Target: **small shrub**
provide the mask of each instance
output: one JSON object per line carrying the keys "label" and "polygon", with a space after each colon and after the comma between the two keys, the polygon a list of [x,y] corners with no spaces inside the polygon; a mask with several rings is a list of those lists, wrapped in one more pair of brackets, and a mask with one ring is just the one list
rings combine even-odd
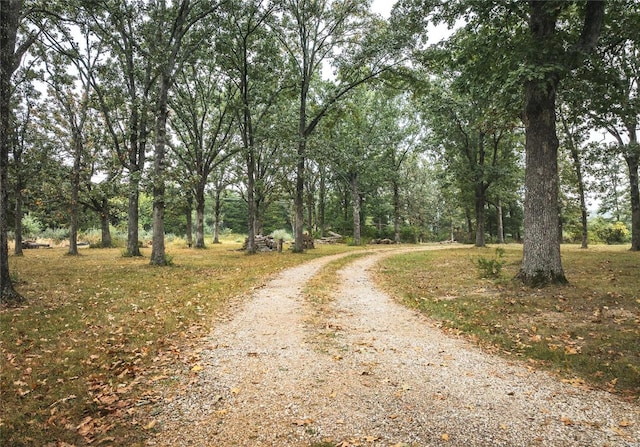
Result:
{"label": "small shrub", "polygon": [[599,228],[596,231],[597,237],[609,245],[625,243],[629,241],[630,234],[629,230],[626,225],[622,222],[618,221]]}
{"label": "small shrub", "polygon": [[280,240],[281,239],[287,242],[293,241],[293,237],[290,233],[283,229],[279,229],[274,231],[269,235],[276,240]]}
{"label": "small shrub", "polygon": [[479,274],[480,278],[499,278],[501,274],[502,268],[505,264],[507,260],[504,260],[504,248],[497,247],[495,253],[495,257],[492,259],[488,259],[484,257],[479,257],[474,263],[476,264]]}
{"label": "small shrub", "polygon": [[21,221],[22,225],[22,232],[24,237],[29,238],[33,238],[37,237],[41,233],[42,229],[41,225],[37,218],[29,214],[23,216]]}
{"label": "small shrub", "polygon": [[55,243],[61,243],[69,238],[69,228],[47,228],[41,233],[41,237],[45,239],[49,239]]}

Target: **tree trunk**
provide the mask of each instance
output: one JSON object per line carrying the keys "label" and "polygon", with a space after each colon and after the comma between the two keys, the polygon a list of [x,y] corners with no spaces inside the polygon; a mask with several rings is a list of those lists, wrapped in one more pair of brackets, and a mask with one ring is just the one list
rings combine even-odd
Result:
{"label": "tree trunk", "polygon": [[485,190],[484,185],[481,181],[476,187],[475,200],[475,215],[476,219],[475,244],[476,247],[486,247],[485,238]]}
{"label": "tree trunk", "polygon": [[297,253],[302,253],[304,250],[303,240],[304,212],[304,179],[305,163],[306,141],[304,137],[304,127],[307,125],[301,120],[301,128],[299,137],[297,157],[296,178],[296,183],[294,203],[295,207],[295,223],[294,246],[293,251]]}
{"label": "tree trunk", "polygon": [[556,283],[567,283],[562,266],[560,251],[558,187],[559,183],[557,162],[559,144],[556,133],[555,99],[557,83],[550,79],[546,85],[536,81],[529,81],[526,87],[524,117],[526,133],[525,149],[526,153],[524,215],[524,224],[523,261],[518,277],[524,283],[533,287]]}
{"label": "tree trunk", "polygon": [[153,228],[152,251],[150,262],[153,265],[163,266],[167,265],[167,260],[165,254],[164,221],[165,203],[165,158],[167,123],[168,112],[167,107],[167,100],[170,81],[168,74],[163,74],[159,90],[159,96],[155,130],[154,161],[153,196]]}
{"label": "tree trunk", "polygon": [[139,187],[141,174],[142,174],[140,170],[136,169],[130,173],[128,198],[127,239],[127,256],[141,256],[139,244]]}
{"label": "tree trunk", "polygon": [[393,196],[394,218],[394,240],[397,245],[401,242],[400,237],[400,199],[399,186],[398,182],[394,177],[393,184]]}
{"label": "tree trunk", "polygon": [[467,234],[466,239],[468,239],[464,242],[470,242],[472,239],[473,234],[474,236],[474,231],[473,222],[471,216],[471,212],[469,208],[465,206],[465,214],[467,225]]}
{"label": "tree trunk", "polygon": [[102,198],[102,211],[98,214],[100,215],[101,229],[101,247],[106,248],[112,247],[112,239],[110,231],[109,213],[108,206],[108,201],[106,198]]}
{"label": "tree trunk", "polygon": [[72,188],[71,194],[70,213],[69,249],[68,252],[69,255],[78,255],[78,248],[77,244],[78,232],[79,196],[80,182],[80,168],[82,152],[83,148],[82,149],[81,135],[75,134],[73,137],[73,144],[75,148],[74,153],[74,163],[71,182]]}
{"label": "tree trunk", "polygon": [[326,183],[324,166],[321,164],[319,168],[320,172],[319,199],[318,209],[319,217],[318,215],[320,234],[321,238],[325,236],[325,211],[326,189]]}
{"label": "tree trunk", "polygon": [[[14,238],[15,243],[14,250],[14,254],[17,256],[23,256],[22,241],[22,221],[23,213],[22,209],[23,203],[23,196],[22,192],[23,188],[22,176],[19,172],[20,168],[18,165],[15,192],[15,209],[14,207],[15,215]],[[21,161],[15,160],[16,164],[21,165]]]}
{"label": "tree trunk", "polygon": [[193,205],[193,197],[190,190],[187,192],[186,203],[187,201],[185,220],[186,218],[186,236],[188,247],[193,247],[193,223],[192,219]]}
{"label": "tree trunk", "polygon": [[214,220],[213,224],[214,228],[214,233],[213,244],[220,244],[219,236],[220,232],[221,208],[221,197],[222,189],[217,187],[215,191],[214,206]]}
{"label": "tree trunk", "polygon": [[307,190],[307,219],[309,230],[309,234],[311,235],[313,228],[315,204],[314,203],[314,189],[310,184]]}
{"label": "tree trunk", "polygon": [[22,1],[3,1],[0,10],[0,303],[15,303],[23,301],[23,297],[15,291],[11,279],[9,268],[8,239],[8,199],[9,185],[8,181],[9,153],[12,129],[11,118],[11,76],[17,66],[17,60],[20,56],[15,54],[16,37],[22,5]]}
{"label": "tree trunk", "polygon": [[361,245],[361,238],[360,215],[361,205],[359,192],[358,187],[358,173],[351,173],[351,180],[353,215],[353,227],[354,245],[358,246]]}
{"label": "tree trunk", "polygon": [[636,140],[630,143],[630,152],[625,158],[629,171],[629,177],[631,201],[632,219],[632,226],[631,251],[640,251],[640,203],[639,180],[639,170],[640,148]]}
{"label": "tree trunk", "polygon": [[496,205],[497,225],[497,240],[498,244],[505,244],[504,234],[503,213],[502,204],[499,198]]}
{"label": "tree trunk", "polygon": [[581,226],[582,230],[581,235],[581,248],[585,249],[588,248],[588,215],[585,196],[585,188],[582,169],[582,165],[579,152],[574,140],[573,135],[566,120],[562,116],[562,122],[573,163],[574,170],[576,174],[581,213]]}
{"label": "tree trunk", "polygon": [[205,196],[204,191],[198,191],[196,198],[196,241],[195,248],[205,248],[204,227],[205,203]]}

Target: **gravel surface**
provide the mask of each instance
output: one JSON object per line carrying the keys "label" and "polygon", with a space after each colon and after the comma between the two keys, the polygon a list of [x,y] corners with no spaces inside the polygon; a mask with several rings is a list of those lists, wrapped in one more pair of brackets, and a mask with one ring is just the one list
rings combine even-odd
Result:
{"label": "gravel surface", "polygon": [[303,286],[320,268],[338,256],[319,259],[285,271],[256,292],[236,310],[228,321],[221,322],[203,343],[200,362],[192,380],[165,391],[166,399],[157,416],[156,435],[146,442],[151,446],[322,446],[429,446],[640,446],[640,406],[628,403],[606,392],[592,391],[561,382],[556,376],[488,354],[461,339],[451,338],[438,329],[432,321],[398,304],[374,287],[369,271],[381,257],[397,251],[384,250],[353,261],[339,272],[336,298],[322,313],[301,294]]}

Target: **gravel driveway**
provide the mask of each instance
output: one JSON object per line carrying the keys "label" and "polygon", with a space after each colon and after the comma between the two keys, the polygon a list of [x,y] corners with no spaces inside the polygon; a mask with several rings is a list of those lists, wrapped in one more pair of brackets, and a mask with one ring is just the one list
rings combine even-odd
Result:
{"label": "gravel driveway", "polygon": [[627,403],[605,392],[587,390],[562,382],[551,374],[488,354],[461,339],[447,337],[430,320],[398,304],[374,287],[369,272],[380,258],[398,251],[382,250],[353,261],[338,273],[339,290],[329,308],[319,318],[317,308],[301,294],[305,283],[325,265],[341,255],[322,258],[285,271],[257,291],[234,312],[231,319],[216,325],[214,332],[204,341],[196,378],[167,392],[166,404],[157,418],[156,435],[146,443],[151,446],[560,446],[640,446],[640,406]]}

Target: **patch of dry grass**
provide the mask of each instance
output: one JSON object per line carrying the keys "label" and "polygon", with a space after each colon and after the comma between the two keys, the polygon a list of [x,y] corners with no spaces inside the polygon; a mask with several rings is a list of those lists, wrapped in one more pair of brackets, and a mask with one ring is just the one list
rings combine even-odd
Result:
{"label": "patch of dry grass", "polygon": [[246,293],[280,270],[316,257],[351,250],[344,246],[323,246],[303,254],[271,253],[250,256],[238,251],[239,245],[227,243],[202,250],[189,249],[176,245],[168,248],[174,265],[167,267],[149,266],[148,249],[143,249],[143,258],[125,258],[118,249],[85,249],[76,258],[65,255],[67,249],[26,250],[24,257],[10,258],[11,273],[18,281],[18,289],[27,299],[26,306],[0,309],[1,376],[0,381],[0,445],[12,446],[103,445],[141,445],[145,431],[153,428],[153,408],[159,397],[154,390],[157,383],[179,383],[178,378],[194,373],[198,360],[197,341],[209,333],[216,315],[227,311],[229,299]]}
{"label": "patch of dry grass", "polygon": [[501,278],[495,280],[481,279],[475,262],[480,257],[490,259],[495,256],[495,247],[483,249],[474,248],[413,253],[387,259],[381,264],[379,278],[387,290],[408,305],[416,308],[438,320],[446,330],[465,335],[485,347],[509,356],[517,356],[560,373],[563,379],[580,386],[597,386],[636,401],[640,393],[640,254],[631,252],[622,246],[595,246],[584,251],[575,246],[562,246],[563,264],[570,285],[531,289],[511,280],[518,271],[522,255],[521,246],[506,245]]}

